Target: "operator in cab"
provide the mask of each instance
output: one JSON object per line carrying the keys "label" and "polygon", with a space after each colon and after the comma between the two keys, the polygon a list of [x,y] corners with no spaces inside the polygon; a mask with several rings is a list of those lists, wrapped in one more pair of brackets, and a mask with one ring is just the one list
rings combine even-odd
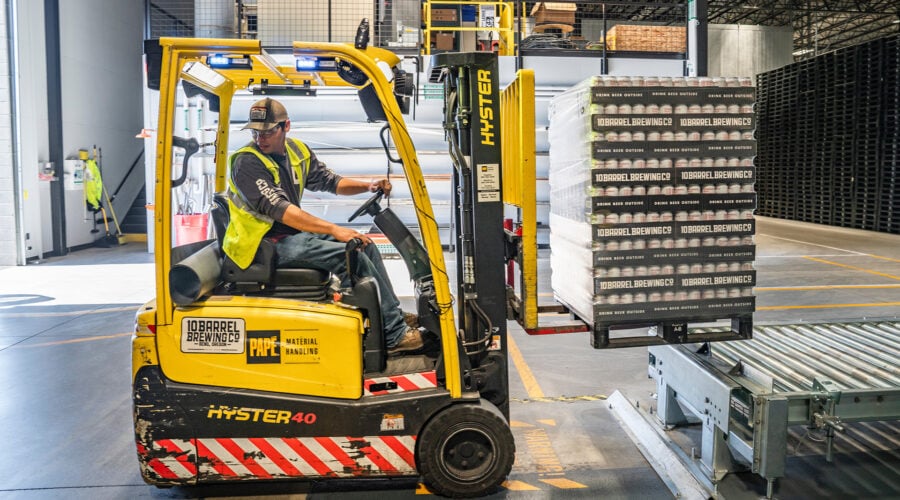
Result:
{"label": "operator in cab", "polygon": [[376,280],[380,294],[385,341],[389,353],[410,352],[424,347],[416,316],[403,312],[383,264],[380,252],[369,237],[355,230],[321,219],[301,209],[301,201],[304,190],[329,192],[341,195],[353,195],[382,189],[387,197],[391,192],[391,183],[386,179],[364,182],[340,176],[331,170],[300,140],[288,137],[291,123],[284,105],[274,99],[266,98],[254,103],[250,109],[248,122],[242,129],[250,129],[253,140],[229,157],[230,172],[228,182],[230,221],[223,242],[223,251],[243,269],[251,264],[263,237],[275,243],[279,267],[296,267],[315,268],[335,273],[345,282],[348,275],[345,258],[345,243],[356,237],[363,242],[355,274],[360,277],[371,277]]}

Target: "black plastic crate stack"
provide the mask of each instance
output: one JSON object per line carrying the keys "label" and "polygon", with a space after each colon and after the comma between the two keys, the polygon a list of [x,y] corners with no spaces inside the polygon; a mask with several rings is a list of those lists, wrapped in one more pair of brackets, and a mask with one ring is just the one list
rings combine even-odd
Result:
{"label": "black plastic crate stack", "polygon": [[900,211],[898,205],[898,106],[900,102],[898,68],[898,35],[832,52],[758,75],[758,123],[757,135],[759,151],[757,162],[759,205],[757,213],[763,215],[861,229],[900,233]]}
{"label": "black plastic crate stack", "polygon": [[[798,92],[798,66],[792,65],[781,71],[759,74],[757,115],[771,117],[767,120],[758,120],[756,138],[778,136],[784,139],[765,148],[759,147],[756,161],[757,171],[758,214],[769,215],[775,213],[786,214],[782,217],[793,218],[795,207],[795,199],[788,197],[781,187],[787,180],[788,169],[784,166],[795,164],[797,153],[791,144],[799,140],[796,130],[797,125],[796,102],[793,98]],[[783,168],[758,168],[759,164],[778,165]]]}
{"label": "black plastic crate stack", "polygon": [[[823,153],[817,162],[816,173],[833,185],[830,200],[825,200],[823,207],[831,208],[831,221],[836,225],[852,227],[854,200],[853,201],[854,180],[856,176],[855,160],[856,152],[855,144],[856,132],[853,127],[856,117],[856,109],[853,104],[857,87],[856,47],[852,47],[847,50],[834,53],[834,65],[849,69],[852,73],[841,71],[840,77],[832,77],[833,73],[820,66],[821,74],[817,90],[822,93],[841,85],[850,92],[843,95],[841,100],[836,99],[825,106],[810,109],[811,119],[815,120],[819,131],[817,144],[823,147]],[[836,120],[827,126],[820,125],[822,118],[833,113],[838,113],[842,121]],[[798,217],[797,219],[812,222],[817,221]],[[824,64],[828,64],[830,57],[825,56]]]}
{"label": "black plastic crate stack", "polygon": [[854,162],[856,168],[853,186],[853,200],[854,208],[849,226],[873,231],[877,226],[878,201],[881,165],[880,160],[880,149],[884,139],[880,136],[882,121],[881,112],[883,104],[883,90],[881,80],[884,62],[883,38],[857,47],[857,90],[854,122],[855,134],[854,143],[856,147]]}
{"label": "black plastic crate stack", "polygon": [[883,73],[884,120],[882,125],[883,145],[882,170],[879,207],[878,226],[879,231],[900,234],[900,37],[893,37],[884,40],[885,62]]}
{"label": "black plastic crate stack", "polygon": [[[814,136],[816,132],[812,112],[815,107],[816,92],[814,61],[806,61],[798,67],[797,100],[793,104],[796,123],[790,131],[787,147],[793,152],[795,168],[802,173],[797,180],[797,191],[804,194],[796,200],[794,209],[797,217],[808,219],[814,217],[816,206],[812,194],[814,190],[814,182],[815,154],[816,142],[807,139]],[[789,201],[783,200],[784,204]]]}
{"label": "black plastic crate stack", "polygon": [[853,104],[857,87],[856,78],[856,50],[852,47],[846,50],[831,53],[815,59],[819,64],[818,68],[821,75],[820,94],[827,96],[816,109],[821,111],[817,125],[817,145],[827,152],[818,163],[817,172],[830,187],[823,190],[819,198],[824,216],[818,219],[799,219],[822,224],[830,224],[836,220],[849,220],[853,210],[854,154],[854,132],[853,127],[855,111]]}
{"label": "black plastic crate stack", "polygon": [[[749,338],[755,301],[752,292],[756,276],[753,268],[756,195],[754,90],[751,79],[711,78],[593,77],[553,99],[550,106],[550,217],[551,281],[556,299],[593,327],[592,345],[606,347]],[[657,327],[657,337],[610,337],[610,330],[650,324]],[[688,324],[731,319],[731,331],[718,333],[689,330]]]}

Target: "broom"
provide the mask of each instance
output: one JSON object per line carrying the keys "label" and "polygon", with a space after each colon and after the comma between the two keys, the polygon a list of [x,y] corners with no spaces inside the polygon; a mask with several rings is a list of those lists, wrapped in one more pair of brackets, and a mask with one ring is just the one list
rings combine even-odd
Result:
{"label": "broom", "polygon": [[[106,202],[113,220],[116,231],[116,235],[110,235],[107,226],[107,236],[105,236],[110,246],[115,244],[119,245],[123,245],[127,243],[125,236],[123,235],[107,189],[104,183],[101,181]],[[102,169],[102,148],[97,148],[95,144],[94,149],[94,155],[98,163],[98,167]],[[104,220],[106,223],[106,217],[104,211]]]}

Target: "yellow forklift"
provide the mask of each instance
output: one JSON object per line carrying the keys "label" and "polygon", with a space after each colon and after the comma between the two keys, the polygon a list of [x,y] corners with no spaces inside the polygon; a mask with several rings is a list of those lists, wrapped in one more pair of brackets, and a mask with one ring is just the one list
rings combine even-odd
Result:
{"label": "yellow forklift", "polygon": [[[145,482],[162,487],[233,481],[341,478],[420,477],[432,492],[453,497],[481,496],[495,490],[506,478],[514,461],[515,447],[509,425],[503,211],[500,195],[499,94],[495,54],[440,54],[433,59],[433,81],[444,82],[447,133],[454,162],[454,221],[458,277],[453,298],[437,226],[414,147],[401,115],[407,110],[411,85],[394,53],[368,46],[363,25],[355,44],[294,42],[291,62],[267,53],[256,40],[163,38],[145,42],[149,88],[159,90],[154,203],[155,298],[139,309],[132,343],[134,427],[138,458]],[[218,237],[177,247],[173,243],[173,190],[185,181],[191,157],[202,147],[196,139],[175,136],[174,117],[179,86],[190,97],[201,95],[218,115],[214,141],[203,149],[214,154],[216,192],[225,191],[232,98],[236,95],[315,95],[317,89],[335,85],[356,87],[368,121],[383,122],[382,137],[388,158],[403,165],[422,238],[417,240],[390,208],[382,208],[380,192],[364,203],[353,217],[371,217],[402,255],[413,282],[420,325],[432,339],[431,349],[402,356],[389,356],[383,341],[377,287],[372,279],[353,279],[350,287],[342,287],[333,276],[315,269],[279,269],[272,249],[263,244],[250,267],[242,270],[221,253],[221,239],[228,222],[227,205],[214,204],[210,215]],[[398,158],[393,158],[384,134],[389,134]],[[356,258],[354,242],[349,243],[346,258]]]}

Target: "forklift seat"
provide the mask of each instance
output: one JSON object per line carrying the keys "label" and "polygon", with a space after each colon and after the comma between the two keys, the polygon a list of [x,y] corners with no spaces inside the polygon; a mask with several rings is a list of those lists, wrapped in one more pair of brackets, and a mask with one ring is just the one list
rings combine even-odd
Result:
{"label": "forklift seat", "polygon": [[[326,271],[310,268],[278,268],[275,246],[271,241],[263,239],[251,264],[246,269],[242,269],[223,252],[222,280],[226,283],[226,287],[237,293],[274,295],[314,301],[321,301],[332,297],[328,290],[331,283],[331,274]],[[213,197],[213,204],[210,213],[216,233],[216,237],[221,250],[226,228],[230,219],[230,215],[227,197],[222,193],[216,193]]]}
{"label": "forklift seat", "polygon": [[[340,288],[329,272],[310,268],[277,268],[277,257],[274,243],[263,239],[252,263],[247,269],[242,269],[222,251],[223,261],[221,278],[226,284],[225,289],[236,294],[267,295],[313,301],[329,301]],[[383,325],[380,307],[380,295],[376,281],[369,276],[358,280],[350,290],[342,290],[342,302],[363,309],[369,320],[369,330],[382,333]],[[365,335],[363,342],[365,373],[377,373],[385,371],[387,361],[384,335]],[[213,205],[210,210],[218,244],[221,249],[230,215],[226,194],[216,193],[213,197]],[[337,284],[332,287],[332,280]]]}

